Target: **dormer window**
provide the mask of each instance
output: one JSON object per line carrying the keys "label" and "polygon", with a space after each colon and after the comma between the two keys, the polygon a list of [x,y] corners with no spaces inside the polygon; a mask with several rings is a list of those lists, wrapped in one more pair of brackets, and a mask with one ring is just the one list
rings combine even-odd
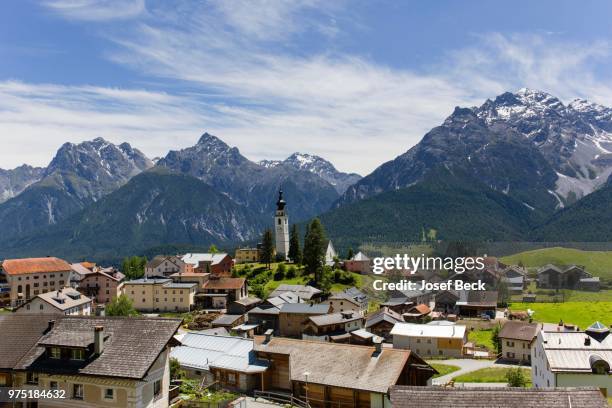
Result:
{"label": "dormer window", "polygon": [[85,359],[85,350],[81,349],[72,349],[71,352],[71,359],[73,360],[77,360],[81,361]]}
{"label": "dormer window", "polygon": [[50,358],[55,359],[60,359],[61,357],[61,349],[58,347],[51,347],[50,350]]}

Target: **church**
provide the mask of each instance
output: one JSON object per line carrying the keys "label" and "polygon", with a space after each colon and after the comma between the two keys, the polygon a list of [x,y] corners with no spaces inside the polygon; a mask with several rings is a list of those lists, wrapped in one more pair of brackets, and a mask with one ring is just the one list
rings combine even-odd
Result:
{"label": "church", "polygon": [[286,260],[289,252],[289,226],[287,213],[285,209],[286,203],[283,197],[283,191],[280,189],[278,199],[276,204],[277,206],[274,219],[275,227],[275,248],[277,257]]}

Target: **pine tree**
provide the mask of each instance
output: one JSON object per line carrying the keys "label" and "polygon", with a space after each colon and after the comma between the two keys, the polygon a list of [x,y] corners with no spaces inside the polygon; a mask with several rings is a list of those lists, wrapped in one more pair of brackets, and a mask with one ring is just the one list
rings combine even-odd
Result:
{"label": "pine tree", "polygon": [[274,256],[273,235],[271,230],[267,229],[264,233],[262,238],[261,257],[261,261],[266,264],[267,268],[269,269]]}
{"label": "pine tree", "polygon": [[325,255],[325,246],[327,242],[326,235],[323,226],[318,218],[315,218],[310,224],[305,238],[303,258],[307,273],[313,273],[315,285],[321,283],[323,263]]}
{"label": "pine tree", "polygon": [[300,246],[299,233],[297,225],[293,223],[290,234],[289,251],[288,257],[296,264],[301,264],[302,260],[302,252]]}
{"label": "pine tree", "polygon": [[349,260],[350,260],[354,257],[354,253],[353,248],[349,247],[348,252],[347,250],[347,255],[346,259]]}

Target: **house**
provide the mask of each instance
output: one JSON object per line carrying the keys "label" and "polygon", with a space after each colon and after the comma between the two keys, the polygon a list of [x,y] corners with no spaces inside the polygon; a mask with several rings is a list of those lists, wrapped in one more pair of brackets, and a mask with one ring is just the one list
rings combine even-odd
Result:
{"label": "house", "polygon": [[520,321],[507,321],[498,334],[502,347],[502,359],[531,364],[531,349],[539,330],[539,325],[535,323],[527,323]]}
{"label": "house", "polygon": [[120,291],[119,287],[125,276],[125,275],[116,269],[111,267],[112,268],[95,268],[89,273],[83,276],[78,283],[78,290],[90,297],[98,304],[105,304],[110,302],[113,298],[118,296]]}
{"label": "house", "polygon": [[227,310],[228,314],[245,314],[262,303],[262,300],[256,297],[245,297],[229,303]]}
{"label": "house", "polygon": [[245,321],[245,315],[239,315],[223,314],[216,319],[211,323],[213,328],[223,327],[229,330],[234,327],[243,324]]}
{"label": "house", "polygon": [[4,293],[9,293],[7,301],[10,306],[15,307],[29,300],[35,296],[50,291],[54,291],[69,285],[72,268],[70,264],[61,259],[53,257],[46,257],[43,258],[7,259],[2,262],[0,273],[2,277]]}
{"label": "house", "polygon": [[191,310],[194,304],[194,297],[196,293],[196,283],[176,283],[167,278],[145,278],[133,280],[123,282],[120,287],[120,293],[126,295],[132,302],[135,309],[142,312],[187,312]]}
{"label": "house", "polygon": [[390,299],[386,302],[381,304],[381,306],[386,306],[401,314],[405,313],[413,306],[417,304],[428,304],[435,299],[433,291],[429,290],[393,290],[389,291]]}
{"label": "house", "polygon": [[455,303],[459,314],[463,316],[479,316],[484,314],[488,315],[492,318],[495,318],[498,298],[498,291],[489,291],[467,290],[459,292],[459,300]]}
{"label": "house", "polygon": [[247,283],[245,278],[237,278],[219,277],[215,275],[211,275],[209,279],[204,284],[202,288],[201,293],[197,294],[196,298],[198,305],[204,308],[225,309],[230,303],[248,297],[248,292]]}
{"label": "house", "polygon": [[230,276],[233,265],[233,259],[226,253],[188,253],[181,258],[183,262],[189,264],[193,267],[193,271],[197,273],[210,273],[215,276]]}
{"label": "house", "polygon": [[45,400],[43,406],[107,406],[160,408],[169,406],[169,347],[175,341],[173,337],[181,323],[181,319],[99,317],[34,315],[27,319],[16,314],[0,316],[0,362],[5,382],[15,388],[57,390],[65,392],[66,400]]}
{"label": "house", "polygon": [[75,263],[71,264],[71,269],[70,282],[71,286],[77,288],[82,279],[84,279],[87,275],[91,274],[96,266],[94,263],[88,262],[83,262],[79,263]]}
{"label": "house", "polygon": [[269,297],[275,297],[285,293],[290,292],[295,294],[301,299],[308,302],[316,302],[320,301],[323,294],[321,290],[309,285],[289,284],[281,284],[271,293],[270,293]]}
{"label": "house", "polygon": [[304,325],[302,338],[312,340],[316,340],[340,342],[349,342],[350,338],[350,332],[360,329],[364,327],[364,320],[362,314],[352,311],[345,311],[343,312],[312,316],[308,317],[308,321]]}
{"label": "house", "polygon": [[374,313],[367,316],[365,327],[368,331],[387,340],[391,338],[390,333],[396,323],[403,322],[402,316],[398,313],[386,307],[382,307],[381,309]]}
{"label": "house", "polygon": [[349,333],[350,337],[349,342],[350,344],[369,345],[374,345],[378,343],[383,343],[384,339],[362,328],[362,329],[353,330]]}
{"label": "house", "polygon": [[388,390],[394,385],[426,385],[436,371],[418,356],[409,350],[400,350],[385,348],[378,342],[375,347],[272,337],[267,336],[255,338],[255,349],[258,359],[268,361],[270,366],[262,375],[261,390],[283,392],[289,393],[300,400],[307,401],[312,408],[335,407],[389,407]]}
{"label": "house", "polygon": [[235,250],[235,256],[234,261],[236,264],[249,263],[254,263],[259,262],[260,258],[260,252],[258,248],[240,248]]}
{"label": "house", "polygon": [[526,282],[527,272],[523,268],[513,265],[508,267],[502,271],[502,276],[501,281],[507,285],[509,292],[514,294],[518,294],[522,293],[526,286]]}
{"label": "house", "polygon": [[435,306],[434,310],[445,313],[456,313],[457,311],[456,304],[460,297],[459,291],[453,290],[445,290],[438,292],[435,296]]}
{"label": "house", "polygon": [[464,354],[464,348],[467,341],[467,335],[466,326],[451,324],[453,325],[432,325],[409,323],[396,323],[391,332],[393,339],[393,347],[397,349],[408,349],[420,355],[429,357],[433,356],[456,357],[461,358]]}
{"label": "house", "polygon": [[538,388],[590,386],[599,388],[605,396],[612,396],[612,336],[608,327],[598,322],[596,322],[583,331],[573,330],[575,331],[550,330],[546,327],[539,331],[531,352],[532,372],[532,384]]}
{"label": "house", "polygon": [[301,338],[306,324],[311,316],[322,315],[329,313],[329,305],[325,304],[293,303],[284,303],[279,311],[279,330],[280,336]]}
{"label": "house", "polygon": [[584,270],[584,267],[576,265],[570,265],[566,267],[560,267],[550,264],[548,264],[538,269],[537,274],[537,283],[539,288],[548,289],[581,289],[583,286],[589,290],[599,290],[599,280],[595,278],[589,273]]}
{"label": "house", "polygon": [[144,274],[147,277],[169,277],[176,273],[186,273],[193,272],[194,268],[192,264],[185,262],[178,256],[170,256],[158,255],[146,263]]}
{"label": "house", "polygon": [[395,386],[390,388],[390,400],[393,408],[410,408],[414,407],[425,408],[454,407],[487,408],[493,407],[500,408],[542,408],[546,407],[567,408],[607,408],[607,401],[595,387],[585,388],[558,388],[549,390],[528,388],[472,387],[451,387],[429,386],[425,387],[403,386]]}
{"label": "house", "polygon": [[192,271],[183,273],[177,272],[169,276],[174,282],[181,283],[197,283],[197,293],[201,293],[204,285],[209,279],[211,275],[210,273],[203,273]]}
{"label": "house", "polygon": [[409,308],[407,312],[402,314],[403,320],[407,322],[422,322],[431,314],[431,310],[428,305],[424,304],[418,304],[420,305],[415,305]]}
{"label": "house", "polygon": [[15,312],[19,314],[43,314],[76,315],[87,316],[91,314],[92,300],[88,297],[83,295],[78,291],[69,287],[52,292],[48,292],[38,295],[16,308]]}
{"label": "house", "polygon": [[188,332],[181,339],[181,345],[172,349],[171,356],[179,361],[182,370],[186,373],[187,377],[197,379],[207,385],[216,382],[224,389],[241,392],[250,392],[261,387],[262,374],[268,369],[270,363],[266,361],[257,359],[254,349],[254,340],[239,337],[223,335],[210,335],[197,332]]}
{"label": "house", "polygon": [[269,298],[260,305],[252,309],[248,313],[248,323],[257,325],[256,331],[258,334],[262,334],[270,329],[277,335],[279,331],[279,316],[282,305],[286,303],[300,303],[300,298],[295,294],[291,292],[287,292],[275,297]]}
{"label": "house", "polygon": [[328,243],[325,254],[325,265],[331,267],[335,265],[338,258],[338,256],[333,245],[331,239]]}
{"label": "house", "polygon": [[371,259],[367,257],[364,253],[360,252],[354,255],[351,259],[344,262],[345,269],[349,271],[358,273],[363,274],[368,274],[372,272],[372,263]]}
{"label": "house", "polygon": [[344,291],[333,294],[328,298],[327,303],[329,303],[331,312],[341,312],[350,310],[365,314],[368,309],[369,299],[367,295],[354,287],[352,287],[344,290]]}

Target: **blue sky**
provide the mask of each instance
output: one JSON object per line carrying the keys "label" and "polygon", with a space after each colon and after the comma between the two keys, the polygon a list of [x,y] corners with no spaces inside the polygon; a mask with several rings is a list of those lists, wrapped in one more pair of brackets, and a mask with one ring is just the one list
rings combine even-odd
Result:
{"label": "blue sky", "polygon": [[505,91],[526,87],[547,91],[568,102],[577,96],[612,106],[612,47],[611,3],[607,1],[333,1],[306,0],[270,1],[52,0],[7,0],[0,3],[0,168],[10,168],[23,163],[46,165],[62,142],[76,142],[100,136],[114,142],[127,141],[152,157],[193,144],[204,131],[214,133],[253,160],[283,158],[295,151],[314,153],[329,159],[341,170],[366,173],[417,143],[426,131],[440,123],[456,105],[472,106]]}

